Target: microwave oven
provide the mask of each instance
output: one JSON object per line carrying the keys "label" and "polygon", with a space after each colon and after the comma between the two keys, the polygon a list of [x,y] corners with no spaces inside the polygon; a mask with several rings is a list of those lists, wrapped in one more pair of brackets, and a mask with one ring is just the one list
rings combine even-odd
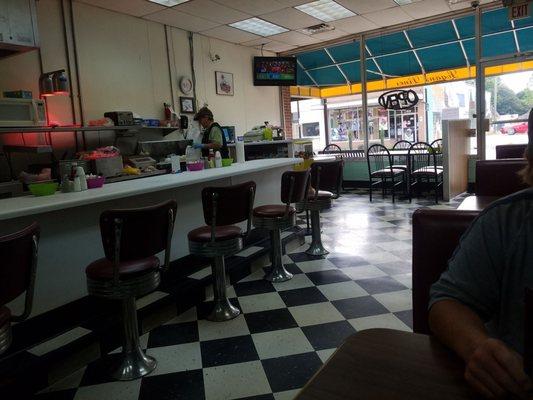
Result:
{"label": "microwave oven", "polygon": [[0,126],[5,127],[20,127],[43,126],[47,125],[46,116],[46,108],[44,100],[38,99],[1,98],[0,99]]}

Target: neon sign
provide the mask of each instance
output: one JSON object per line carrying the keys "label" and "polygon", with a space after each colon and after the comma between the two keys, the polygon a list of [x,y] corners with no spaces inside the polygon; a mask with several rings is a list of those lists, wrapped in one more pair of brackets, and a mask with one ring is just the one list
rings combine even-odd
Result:
{"label": "neon sign", "polygon": [[419,98],[416,92],[412,90],[395,90],[386,92],[381,95],[378,100],[379,104],[385,109],[398,110],[402,110],[411,108],[415,106],[418,102]]}

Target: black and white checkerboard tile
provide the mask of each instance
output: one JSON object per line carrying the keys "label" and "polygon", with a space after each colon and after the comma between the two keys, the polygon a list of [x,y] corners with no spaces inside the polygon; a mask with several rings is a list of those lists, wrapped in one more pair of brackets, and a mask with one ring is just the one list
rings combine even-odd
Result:
{"label": "black and white checkerboard tile", "polygon": [[[288,282],[273,284],[263,280],[265,262],[257,264],[253,273],[228,289],[233,301],[242,311],[242,316],[222,324],[204,320],[209,304],[196,307],[141,337],[147,352],[158,360],[158,367],[150,376],[131,382],[111,382],[92,364],[37,395],[36,399],[81,400],[162,400],[195,399],[218,400],[241,399],[292,399],[298,391],[328,358],[346,337],[360,330],[377,327],[410,330],[412,325],[411,304],[411,214],[419,207],[456,208],[458,201],[436,205],[429,201],[390,203],[390,199],[369,202],[365,191],[348,193],[336,200],[333,209],[322,213],[323,243],[332,252],[326,257],[309,256],[304,253],[308,243],[283,256],[294,277]],[[300,218],[298,222],[303,226],[306,222]]]}

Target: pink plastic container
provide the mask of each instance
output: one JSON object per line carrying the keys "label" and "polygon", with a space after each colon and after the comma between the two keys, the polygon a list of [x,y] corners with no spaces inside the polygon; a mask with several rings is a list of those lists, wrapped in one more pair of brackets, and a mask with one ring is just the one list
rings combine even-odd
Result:
{"label": "pink plastic container", "polygon": [[187,163],[187,167],[188,171],[199,171],[204,169],[204,162],[202,161],[197,161],[195,162]]}
{"label": "pink plastic container", "polygon": [[100,188],[104,185],[105,179],[105,177],[101,176],[93,178],[88,178],[87,181],[87,185],[88,189]]}

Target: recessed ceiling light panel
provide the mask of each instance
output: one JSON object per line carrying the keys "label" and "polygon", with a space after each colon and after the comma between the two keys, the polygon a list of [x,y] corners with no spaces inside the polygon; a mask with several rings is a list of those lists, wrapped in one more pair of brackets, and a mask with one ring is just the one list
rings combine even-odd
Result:
{"label": "recessed ceiling light panel", "polygon": [[229,24],[229,26],[252,33],[262,36],[269,36],[289,31],[288,29],[261,19],[254,17],[248,19]]}
{"label": "recessed ceiling light panel", "polygon": [[172,7],[186,2],[190,0],[148,0],[148,1],[162,5],[169,7]]}
{"label": "recessed ceiling light panel", "polygon": [[401,6],[404,5],[411,4],[412,2],[412,0],[394,0],[395,3]]}
{"label": "recessed ceiling light panel", "polygon": [[353,16],[357,15],[356,14],[332,0],[319,0],[297,6],[295,8],[311,16],[321,20],[325,22],[329,22]]}

